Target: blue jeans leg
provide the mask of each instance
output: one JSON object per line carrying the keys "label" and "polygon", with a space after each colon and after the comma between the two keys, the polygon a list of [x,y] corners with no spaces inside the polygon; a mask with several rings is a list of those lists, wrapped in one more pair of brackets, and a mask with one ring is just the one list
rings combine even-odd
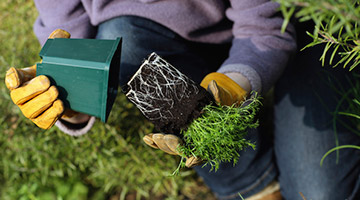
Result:
{"label": "blue jeans leg", "polygon": [[[123,87],[140,66],[142,61],[151,53],[155,52],[196,82],[200,83],[204,76],[217,70],[227,57],[231,43],[219,45],[199,43],[187,41],[165,27],[151,21],[142,18],[131,16],[124,16],[112,19],[99,25],[97,36],[98,39],[111,39],[122,36],[123,40],[120,71],[120,83]],[[195,168],[199,175],[202,176],[206,184],[220,197],[226,199],[240,199],[239,192],[245,197],[253,194],[259,191],[274,179],[277,173],[276,169],[273,163],[273,152],[266,135],[262,136],[258,134],[257,130],[252,130],[248,138],[257,142],[257,150],[248,149],[241,154],[238,164],[234,167],[231,162],[222,164],[217,172],[211,172],[207,166],[203,168],[199,167]]]}
{"label": "blue jeans leg", "polygon": [[239,153],[240,155],[238,163],[234,166],[233,163],[222,163],[217,171],[210,172],[210,166],[203,167],[199,166],[194,168],[201,177],[202,176],[205,182],[215,193],[218,198],[226,200],[241,199],[240,195],[245,198],[257,193],[275,179],[278,174],[277,169],[273,161],[274,161],[271,135],[265,133],[259,135],[259,129],[251,129],[248,134],[247,139],[256,143],[256,149],[247,148],[247,149]]}
{"label": "blue jeans leg", "polygon": [[[339,150],[339,155],[333,153],[326,157],[322,166],[320,166],[320,161],[324,154],[336,145],[336,139],[339,145],[351,144],[360,146],[360,137],[343,126],[338,121],[334,120],[334,113],[342,96],[334,90],[341,88],[345,90],[351,87],[348,82],[352,80],[350,73],[340,67],[333,69],[329,66],[325,67],[320,66],[318,59],[322,51],[322,47],[314,47],[298,54],[297,58],[287,69],[283,77],[277,84],[275,98],[275,151],[279,172],[279,179],[282,193],[285,198],[291,200],[303,200],[301,194],[307,199],[330,200],[359,199],[359,185],[360,161],[360,150],[348,149]],[[341,121],[346,123],[349,118],[337,116]],[[345,103],[340,109],[346,107]]]}

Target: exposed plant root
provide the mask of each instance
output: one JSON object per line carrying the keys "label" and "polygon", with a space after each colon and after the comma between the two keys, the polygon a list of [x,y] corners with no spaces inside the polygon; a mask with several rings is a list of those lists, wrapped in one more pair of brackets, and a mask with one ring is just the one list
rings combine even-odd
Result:
{"label": "exposed plant root", "polygon": [[[128,83],[129,89],[126,95],[131,102],[133,102],[146,118],[153,122],[157,121],[161,121],[161,123],[170,123],[170,126],[175,126],[172,121],[180,120],[178,114],[183,115],[182,118],[195,118],[191,116],[194,109],[199,107],[197,102],[203,98],[209,99],[206,95],[202,94],[198,98],[197,96],[202,88],[197,84],[155,53],[152,53],[147,60],[146,59]],[[184,108],[184,105],[190,103],[196,105]],[[178,123],[186,124],[188,120],[185,122],[178,121]],[[189,101],[193,98],[195,98],[194,102]],[[206,103],[211,103],[208,99]],[[175,116],[173,115],[177,112]]]}

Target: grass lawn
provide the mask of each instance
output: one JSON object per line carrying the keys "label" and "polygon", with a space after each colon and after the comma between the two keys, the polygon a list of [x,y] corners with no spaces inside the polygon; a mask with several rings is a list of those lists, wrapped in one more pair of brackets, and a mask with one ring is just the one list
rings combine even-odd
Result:
{"label": "grass lawn", "polygon": [[31,65],[39,60],[38,54],[41,48],[32,30],[32,25],[36,18],[37,14],[34,4],[31,0],[1,0],[0,5],[0,72],[0,132],[0,199],[22,199],[42,199],[47,200],[72,199],[76,200],[91,199],[214,199],[212,194],[195,174],[193,170],[183,170],[177,178],[168,176],[176,169],[179,159],[146,146],[141,139],[144,134],[151,132],[152,127],[126,98],[120,94],[109,118],[108,123],[104,124],[98,121],[91,131],[84,136],[76,138],[66,135],[55,128],[45,131],[38,128],[22,115],[19,109],[11,102],[8,91],[4,83],[5,72],[10,66],[23,67]]}

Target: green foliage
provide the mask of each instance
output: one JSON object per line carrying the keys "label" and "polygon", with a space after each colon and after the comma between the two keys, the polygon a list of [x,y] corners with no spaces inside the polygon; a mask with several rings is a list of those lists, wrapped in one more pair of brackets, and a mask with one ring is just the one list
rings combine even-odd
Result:
{"label": "green foliage", "polygon": [[[327,77],[319,80],[328,87],[334,92],[334,95],[323,97],[325,96],[316,95],[321,102],[322,106],[332,115],[332,119],[331,124],[332,124],[335,141],[335,146],[339,148],[340,144],[338,134],[338,127],[344,128],[350,133],[356,134],[360,137],[360,128],[359,124],[360,114],[360,102],[357,100],[360,99],[360,75],[357,71],[348,72],[339,70],[342,73],[340,78],[345,78],[341,82],[337,77],[330,73],[329,72]],[[332,98],[338,103],[334,109],[329,109],[326,105],[325,101]],[[340,161],[339,160],[339,152],[337,148],[336,151],[337,157],[336,162]],[[327,74],[327,71],[322,72]]]}
{"label": "green foliage", "polygon": [[[303,49],[315,46],[321,44],[325,45],[320,61],[324,67],[326,59],[334,67],[341,65],[351,71],[360,64],[360,42],[359,37],[360,29],[359,25],[360,19],[360,2],[357,0],[274,0],[280,3],[280,8],[285,19],[283,25],[283,32],[293,15],[301,22],[312,20],[315,24],[315,28],[313,33],[306,33],[313,38],[313,42],[306,45]],[[336,147],[328,151],[321,160],[321,164],[327,155],[334,151],[337,151],[337,159],[339,158],[339,154],[338,150],[343,148],[349,148],[349,145],[339,146],[336,123],[339,123],[354,133],[360,135],[358,126],[360,117],[359,87],[359,81],[356,81],[350,89],[346,91],[336,88],[337,84],[329,86],[342,95],[342,98],[338,100],[338,105],[335,111],[328,111],[333,113],[333,123]],[[349,117],[346,122],[339,118],[340,114]],[[349,105],[346,110],[340,110],[341,105]],[[333,62],[336,55],[340,55],[340,60]],[[360,149],[356,146],[351,146],[351,148]],[[359,75],[354,73],[354,77]]]}
{"label": "green foliage", "polygon": [[[334,116],[333,123],[337,122],[346,128],[351,132],[360,136],[360,128],[359,124],[360,116],[360,81],[359,83],[360,74],[356,73],[357,72],[352,72],[348,78],[348,84],[352,86],[351,88],[345,89],[340,85],[334,82],[333,85],[337,85],[337,87],[333,86],[332,87],[337,93],[341,95],[341,97],[338,101],[337,107],[334,112]],[[346,117],[340,117],[344,115]],[[336,127],[334,127],[334,128],[336,132]]]}
{"label": "green foliage", "polygon": [[89,133],[80,137],[71,137],[61,132],[55,127],[47,131],[39,129],[29,120],[24,117],[21,112],[12,102],[4,82],[4,76],[6,71],[10,66],[23,67],[31,65],[39,60],[40,47],[36,38],[33,33],[32,26],[37,14],[34,4],[32,0],[5,0],[0,2],[0,107],[0,199],[7,200],[19,199],[24,200],[53,200],[80,200],[123,199],[127,198],[138,199],[213,199],[212,195],[191,169],[187,170],[178,177],[169,177],[174,167],[178,164],[179,159],[173,156],[168,155],[161,151],[154,151],[148,148],[141,140],[143,135],[152,131],[152,125],[148,123],[137,109],[123,95],[119,95],[106,125],[98,121]]}
{"label": "green foliage", "polygon": [[[323,54],[320,59],[324,65],[326,58],[330,55],[329,63],[335,67],[341,64],[344,68],[349,67],[350,71],[360,64],[360,43],[359,36],[360,28],[358,24],[360,20],[360,5],[359,1],[353,0],[274,0],[280,3],[280,8],[285,18],[283,26],[283,31],[289,22],[291,17],[294,16],[301,22],[312,20],[315,24],[315,29],[313,33],[307,33],[314,39],[312,43],[308,44],[305,48],[306,48],[321,44],[326,44]],[[335,54],[339,54],[342,59],[334,63],[333,61]]]}
{"label": "green foliage", "polygon": [[255,144],[245,139],[245,137],[249,129],[258,127],[258,120],[255,119],[260,107],[261,103],[258,97],[256,95],[243,103],[240,107],[231,106],[209,105],[203,108],[203,114],[192,122],[188,129],[182,132],[184,137],[185,145],[180,148],[180,152],[182,152],[185,157],[194,156],[202,159],[206,161],[205,165],[210,164],[213,169],[217,170],[221,162],[232,162],[236,164],[240,155],[238,152],[248,147],[255,148]]}
{"label": "green foliage", "polygon": [[342,146],[338,146],[331,149],[323,156],[320,162],[321,167],[322,166],[324,161],[327,156],[333,152],[341,149],[350,148],[360,150],[360,146],[352,145],[340,145]]}

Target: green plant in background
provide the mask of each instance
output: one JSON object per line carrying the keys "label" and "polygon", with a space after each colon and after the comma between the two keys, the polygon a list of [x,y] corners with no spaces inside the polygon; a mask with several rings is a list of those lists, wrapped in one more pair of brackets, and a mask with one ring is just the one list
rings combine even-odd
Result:
{"label": "green plant in background", "polygon": [[333,152],[341,149],[350,148],[360,150],[360,146],[352,145],[340,145],[342,146],[335,147],[329,150],[322,158],[320,162],[320,165],[323,165],[324,160],[329,154]]}
{"label": "green plant in background", "polygon": [[195,175],[192,170],[186,170],[178,177],[168,177],[178,163],[179,159],[159,151],[151,151],[140,141],[143,135],[152,131],[153,127],[123,95],[119,95],[107,123],[97,122],[89,133],[81,137],[72,137],[65,134],[55,128],[45,131],[38,128],[22,115],[21,111],[12,103],[4,83],[4,76],[6,71],[10,66],[25,67],[39,61],[39,55],[40,47],[32,29],[32,25],[37,15],[33,0],[5,0],[0,2],[0,107],[0,199],[5,200],[19,199],[24,200],[57,200],[64,199],[73,200],[92,199],[97,200],[114,198],[119,199],[186,199],[214,199],[213,195]]}
{"label": "green plant in background", "polygon": [[[285,17],[285,21],[283,25],[283,31],[294,15],[300,22],[312,20],[315,24],[315,29],[313,33],[308,33],[314,40],[304,48],[306,48],[321,44],[326,44],[322,55],[320,59],[324,65],[327,55],[330,54],[329,63],[335,67],[341,64],[344,68],[348,67],[350,71],[360,64],[360,42],[359,38],[360,28],[358,23],[360,22],[360,2],[356,0],[274,0],[280,3],[280,7],[284,17]],[[334,59],[335,54],[339,54],[341,58],[339,61],[334,62],[333,57]]]}
{"label": "green plant in background", "polygon": [[[337,106],[332,110],[325,107],[328,112],[332,114],[332,119],[331,123],[333,128],[335,140],[335,147],[327,152],[321,160],[321,165],[327,155],[328,156],[331,152],[336,151],[336,161],[338,164],[340,155],[338,150],[343,148],[343,146],[350,146],[348,145],[340,145],[338,137],[338,125],[345,129],[349,132],[360,136],[360,104],[357,99],[360,99],[360,75],[357,71],[353,71],[347,74],[345,70],[343,75],[345,79],[346,78],[344,82],[341,82],[335,77],[329,73],[328,78],[322,79],[319,80],[337,94],[332,97],[326,97],[329,98],[336,98]],[[318,98],[322,103],[324,107],[326,105],[323,101],[327,101],[324,97],[318,96]],[[325,70],[323,73],[327,73]]]}
{"label": "green plant in background", "polygon": [[256,128],[259,124],[256,115],[260,109],[261,103],[257,95],[253,95],[251,98],[242,103],[241,107],[230,106],[208,105],[202,109],[203,114],[192,122],[188,128],[180,133],[184,136],[185,145],[181,146],[180,150],[186,157],[195,156],[204,160],[206,165],[211,165],[211,169],[217,170],[221,162],[233,162],[234,166],[236,164],[240,155],[239,151],[243,150],[249,147],[255,148],[255,144],[251,141],[245,139],[249,129]]}
{"label": "green plant in background", "polygon": [[[360,19],[360,2],[357,0],[273,0],[280,3],[280,9],[285,19],[282,27],[284,31],[293,16],[300,22],[313,21],[315,25],[314,33],[306,33],[314,40],[302,49],[309,48],[321,44],[325,44],[322,55],[319,59],[324,67],[326,61],[332,66],[336,67],[340,65],[351,71],[360,64],[360,38],[359,40],[360,29],[359,25]],[[339,157],[338,149],[350,148],[360,149],[360,146],[348,145],[339,146],[339,142],[337,138],[337,130],[336,123],[340,123],[350,131],[360,136],[360,101],[360,89],[359,74],[353,72],[356,82],[349,82],[352,86],[352,88],[345,90],[336,83],[328,86],[343,97],[338,100],[338,105],[335,111],[330,111],[333,115],[333,123],[336,147],[328,151],[322,158],[320,163],[322,164],[327,155],[335,151],[337,152],[337,160]],[[346,123],[339,116],[348,116]],[[333,61],[337,55],[340,56],[340,60]],[[344,109],[342,105],[349,105]]]}

